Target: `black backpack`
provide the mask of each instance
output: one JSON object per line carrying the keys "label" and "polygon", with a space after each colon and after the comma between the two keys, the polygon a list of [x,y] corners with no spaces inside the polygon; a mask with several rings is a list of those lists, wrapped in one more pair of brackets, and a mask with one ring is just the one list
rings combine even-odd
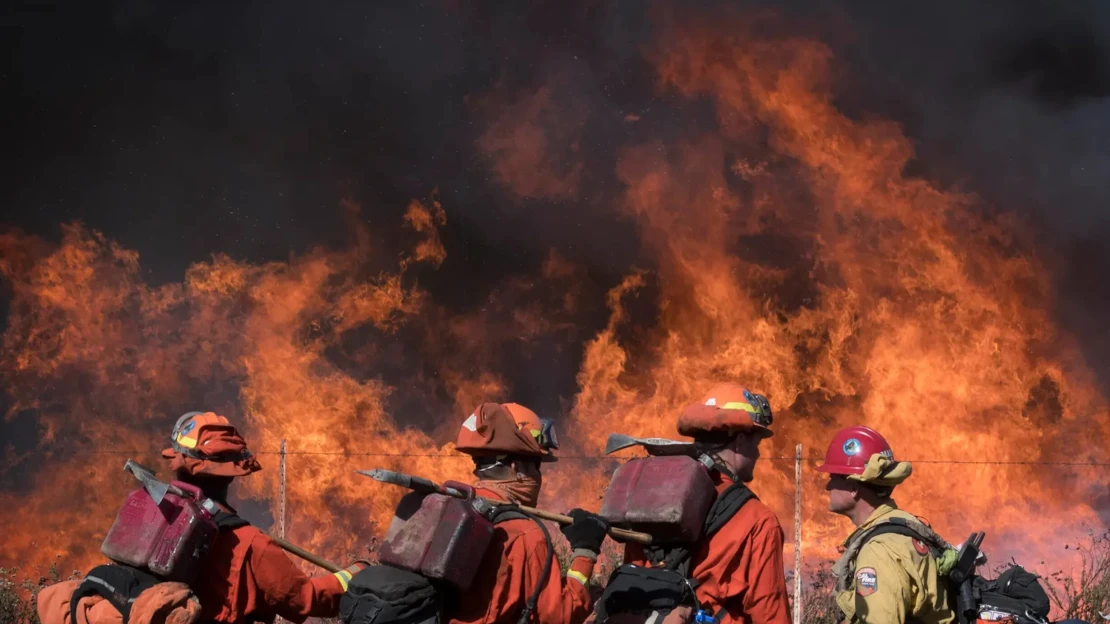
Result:
{"label": "black backpack", "polygon": [[[645,554],[654,567],[646,567],[629,564],[622,565],[613,572],[604,591],[595,606],[598,624],[603,624],[609,616],[632,612],[658,612],[661,617],[681,605],[688,605],[701,610],[695,594],[697,582],[690,577],[691,557],[694,544],[645,547]],[[710,508],[703,526],[702,539],[708,539],[723,527],[747,502],[756,497],[744,484],[734,484],[721,493]],[[718,620],[721,614],[717,612],[713,617]]]}
{"label": "black backpack", "polygon": [[[353,576],[340,602],[340,617],[344,624],[437,624],[445,620],[441,615],[452,611],[457,599],[456,590],[448,584],[436,581],[414,572],[383,564],[366,567]],[[489,512],[489,518],[495,524],[514,519],[529,519],[540,527],[548,548],[541,579],[546,582],[554,562],[554,547],[547,527],[539,518],[512,505],[498,505]],[[531,619],[544,586],[541,582],[529,597],[519,619],[519,624],[527,624]]]}
{"label": "black backpack", "polygon": [[[960,624],[969,624],[975,622],[979,614],[989,610],[1013,616],[1015,624],[1045,624],[1050,610],[1049,598],[1036,576],[1015,563],[996,579],[988,580],[974,574],[974,555],[970,555],[970,565],[957,563],[956,569],[948,577],[948,595]],[[893,533],[917,539],[927,545],[933,558],[938,558],[945,547],[922,535],[900,519],[893,519],[877,526],[865,535],[863,543],[879,535]],[[977,555],[978,541],[974,543]]]}
{"label": "black backpack", "polygon": [[980,612],[991,610],[1014,615],[1015,624],[1044,624],[1051,608],[1048,596],[1035,574],[1029,572],[1019,565],[1014,564],[993,581],[976,577],[973,583],[975,595],[979,605]]}
{"label": "black backpack", "polygon": [[374,565],[361,570],[350,581],[346,592],[340,599],[340,618],[346,624],[392,623],[397,624],[431,624],[439,621],[440,613],[444,605],[444,594],[450,589],[434,583],[428,578],[416,573],[387,565]]}

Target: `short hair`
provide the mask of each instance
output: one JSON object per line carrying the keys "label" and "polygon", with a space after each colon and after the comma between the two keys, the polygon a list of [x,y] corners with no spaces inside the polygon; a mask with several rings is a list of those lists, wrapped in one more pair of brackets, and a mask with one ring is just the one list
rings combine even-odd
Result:
{"label": "short hair", "polygon": [[883,500],[889,499],[892,497],[894,486],[884,486],[856,481],[861,485],[864,486],[879,498]]}

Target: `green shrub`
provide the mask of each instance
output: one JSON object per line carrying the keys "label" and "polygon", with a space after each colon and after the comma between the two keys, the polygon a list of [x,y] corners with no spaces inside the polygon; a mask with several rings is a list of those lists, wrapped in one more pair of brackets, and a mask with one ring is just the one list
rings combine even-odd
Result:
{"label": "green shrub", "polygon": [[1078,550],[1082,563],[1078,576],[1058,571],[1048,575],[1043,583],[1054,607],[1054,614],[1057,619],[1075,618],[1091,622],[1102,622],[1101,613],[1110,613],[1110,534],[1104,533],[1100,535],[1092,534],[1078,545],[1069,545],[1064,548]]}
{"label": "green shrub", "polygon": [[0,568],[0,622],[14,624],[40,624],[35,606],[38,593],[44,588],[58,581],[79,578],[81,573],[73,571],[68,578],[63,579],[58,571],[58,563],[56,559],[45,573],[36,570],[29,574],[21,571],[17,568]]}

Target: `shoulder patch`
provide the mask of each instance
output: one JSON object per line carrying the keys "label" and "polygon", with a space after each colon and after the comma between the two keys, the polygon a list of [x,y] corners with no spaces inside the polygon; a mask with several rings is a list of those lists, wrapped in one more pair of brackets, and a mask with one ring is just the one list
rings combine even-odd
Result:
{"label": "shoulder patch", "polygon": [[867,567],[857,571],[856,576],[856,588],[857,594],[864,598],[877,592],[877,574],[874,568]]}
{"label": "shoulder patch", "polygon": [[916,552],[922,555],[927,555],[929,552],[928,546],[925,543],[915,538],[912,541]]}

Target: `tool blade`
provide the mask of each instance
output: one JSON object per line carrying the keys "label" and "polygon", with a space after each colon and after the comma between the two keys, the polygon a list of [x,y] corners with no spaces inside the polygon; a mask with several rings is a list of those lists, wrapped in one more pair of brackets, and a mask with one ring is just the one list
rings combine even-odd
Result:
{"label": "tool blade", "polygon": [[606,454],[610,454],[616,451],[635,446],[642,446],[650,455],[657,456],[684,455],[692,456],[696,455],[695,445],[691,442],[680,441],[661,438],[637,438],[623,434],[610,434],[606,446]]}
{"label": "tool blade", "polygon": [[169,484],[161,481],[156,477],[154,471],[129,458],[125,464],[124,470],[131,473],[142,485],[145,490],[151,497],[156,504],[160,504],[169,490]]}

